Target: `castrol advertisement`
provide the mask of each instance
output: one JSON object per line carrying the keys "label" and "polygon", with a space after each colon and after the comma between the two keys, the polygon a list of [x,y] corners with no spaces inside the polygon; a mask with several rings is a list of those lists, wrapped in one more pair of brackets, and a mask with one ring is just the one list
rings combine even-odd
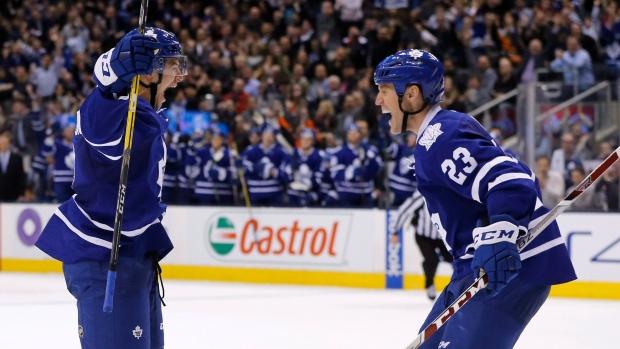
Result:
{"label": "castrol advertisement", "polygon": [[346,262],[344,258],[351,227],[351,214],[302,215],[291,212],[267,212],[251,218],[247,213],[228,213],[221,211],[213,214],[206,222],[202,232],[206,250],[213,258],[223,261],[279,263],[319,265],[340,265]]}
{"label": "castrol advertisement", "polygon": [[382,272],[385,267],[384,252],[385,242],[382,238],[385,222],[385,211],[376,210],[255,208],[250,211],[242,207],[212,207],[208,208],[192,207],[177,207],[172,206],[162,221],[176,247],[164,261],[165,264],[245,267],[257,267],[285,269],[330,270],[369,272],[373,271]]}

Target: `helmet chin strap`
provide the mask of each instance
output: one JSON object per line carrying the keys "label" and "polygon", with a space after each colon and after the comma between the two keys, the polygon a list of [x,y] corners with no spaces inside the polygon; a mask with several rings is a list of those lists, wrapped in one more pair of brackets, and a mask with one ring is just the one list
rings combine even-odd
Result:
{"label": "helmet chin strap", "polygon": [[412,112],[405,111],[402,105],[403,96],[401,94],[399,97],[399,107],[400,109],[403,113],[403,118],[401,128],[401,135],[405,136],[407,132],[407,128],[408,118],[411,115],[415,115],[421,112],[427,107],[428,103],[425,101],[421,107],[421,108],[416,111]]}
{"label": "helmet chin strap", "polygon": [[142,86],[150,88],[150,93],[151,97],[150,98],[150,102],[151,106],[155,109],[158,109],[155,105],[158,85],[162,82],[162,73],[158,74],[158,80],[156,83],[152,82],[149,84],[144,83],[140,78],[140,81],[139,81]]}

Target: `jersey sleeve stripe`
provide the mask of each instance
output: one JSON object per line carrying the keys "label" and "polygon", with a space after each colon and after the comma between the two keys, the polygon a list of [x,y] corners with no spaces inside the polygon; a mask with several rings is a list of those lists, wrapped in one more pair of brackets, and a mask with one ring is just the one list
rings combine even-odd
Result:
{"label": "jersey sleeve stripe", "polygon": [[516,179],[526,179],[531,180],[530,176],[524,173],[506,173],[499,176],[493,181],[488,184],[488,191],[489,191],[496,186],[508,181]]}
{"label": "jersey sleeve stripe", "polygon": [[561,237],[557,237],[557,238],[547,242],[537,247],[525,252],[520,254],[521,260],[522,261],[529,258],[548,250],[554,247],[559,245],[564,244],[564,239]]}
{"label": "jersey sleeve stripe", "polygon": [[[133,237],[143,234],[146,229],[152,225],[160,222],[160,219],[155,219],[153,222],[142,227],[131,231],[121,231],[121,234],[129,237]],[[91,218],[75,201],[75,205],[90,222],[98,228],[109,231],[114,231],[113,227],[107,225],[96,221]]]}
{"label": "jersey sleeve stripe", "polygon": [[81,232],[74,226],[71,223],[58,208],[55,212],[55,215],[61,219],[70,230],[81,238],[93,244],[109,249],[111,249],[112,245],[111,242],[101,239],[89,236]]}
{"label": "jersey sleeve stripe", "polygon": [[512,162],[517,163],[517,160],[507,156],[499,156],[494,159],[486,163],[477,173],[472,186],[471,193],[472,199],[481,203],[479,194],[479,190],[480,183],[488,173],[491,169],[493,167],[501,163],[508,161]]}

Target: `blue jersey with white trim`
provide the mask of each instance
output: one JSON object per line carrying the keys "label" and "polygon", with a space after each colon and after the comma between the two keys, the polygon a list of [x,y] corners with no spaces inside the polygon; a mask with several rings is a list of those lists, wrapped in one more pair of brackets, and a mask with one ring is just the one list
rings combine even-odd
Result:
{"label": "blue jersey with white trim", "polygon": [[49,137],[45,139],[43,148],[42,155],[46,156],[50,156],[54,158],[53,171],[52,170],[53,178],[53,182],[56,184],[62,184],[70,186],[74,178],[74,165],[75,161],[73,149],[73,144],[67,142],[58,138]]}
{"label": "blue jersey with white trim", "polygon": [[351,198],[359,198],[361,194],[370,194],[374,189],[374,178],[383,166],[378,150],[375,146],[362,142],[356,148],[349,144],[336,149],[330,159],[330,172],[339,196],[347,200]]}
{"label": "blue jersey with white trim", "polygon": [[387,150],[390,156],[394,159],[395,163],[393,171],[389,174],[389,186],[396,197],[409,197],[415,192],[417,185],[415,175],[415,168],[414,149],[404,144],[394,142],[390,144]]}
{"label": "blue jersey with white trim", "polygon": [[182,156],[181,151],[177,145],[169,143],[166,144],[167,149],[166,150],[167,154],[166,167],[165,166],[163,185],[164,187],[173,188],[177,187],[178,178],[177,177],[179,172],[183,169],[183,165],[181,161]]}
{"label": "blue jersey with white trim", "polygon": [[204,198],[210,200],[219,200],[218,197],[222,196],[233,197],[233,188],[231,168],[231,155],[228,148],[224,146],[217,150],[210,146],[206,146],[198,150],[195,155],[189,161],[188,165],[194,168],[192,172],[196,173],[195,186],[194,192],[196,198]]}
{"label": "blue jersey with white trim", "polygon": [[321,169],[322,162],[325,155],[324,151],[314,148],[312,148],[308,154],[303,154],[301,148],[296,148],[291,158],[294,182],[304,185],[308,189],[302,190],[290,187],[288,191],[289,195],[296,196],[301,196],[305,193],[310,193],[315,201],[319,198],[318,193],[320,190],[322,176]]}
{"label": "blue jersey with white trim", "polygon": [[[474,250],[472,232],[478,225],[488,221],[489,217],[505,214],[517,220],[522,230],[531,229],[549,210],[542,205],[539,185],[534,174],[528,167],[509,156],[494,142],[486,130],[474,119],[468,115],[442,109],[436,105],[429,112],[422,124],[414,153],[416,161],[416,171],[419,191],[425,197],[431,218],[455,260],[455,270],[453,278],[472,272],[471,265]],[[523,278],[533,283],[546,284],[556,284],[575,280],[576,276],[558,227],[555,222],[548,227],[521,253]]]}
{"label": "blue jersey with white trim", "polygon": [[284,151],[282,147],[278,145],[274,145],[267,149],[262,146],[262,144],[258,144],[247,148],[242,154],[242,158],[249,194],[254,198],[259,200],[271,198],[282,193],[285,186],[292,180],[291,156]]}
{"label": "blue jersey with white trim", "polygon": [[[73,198],[62,204],[49,221],[35,245],[54,258],[66,263],[72,263],[84,260],[109,260],[119,186],[128,102],[128,98],[115,99],[104,95],[97,87],[85,100],[77,115],[76,134],[73,141],[75,153],[75,176],[73,187],[76,193]],[[167,207],[160,202],[166,159],[166,146],[163,135],[167,128],[167,121],[146,100],[138,97],[128,181],[125,194],[120,252],[121,256],[142,256],[147,253],[155,252],[159,258],[163,258],[173,246],[160,221]]]}

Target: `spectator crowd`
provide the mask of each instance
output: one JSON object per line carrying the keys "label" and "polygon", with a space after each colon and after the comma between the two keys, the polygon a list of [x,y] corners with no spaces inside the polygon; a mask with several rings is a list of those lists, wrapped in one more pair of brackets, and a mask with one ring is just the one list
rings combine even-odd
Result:
{"label": "spectator crowd", "polygon": [[[527,82],[558,79],[563,81],[562,99],[586,90],[600,80],[616,80],[620,75],[620,8],[615,0],[347,0],[325,1],[295,0],[228,0],[222,1],[150,0],[147,23],[176,33],[190,62],[189,76],[166,96],[166,115],[170,120],[167,163],[162,192],[163,202],[174,204],[243,204],[243,181],[254,205],[387,207],[397,205],[415,190],[412,150],[416,137],[394,137],[388,134],[387,119],[374,105],[376,90],[372,78],[374,67],[384,58],[400,49],[426,49],[442,60],[446,71],[443,107],[467,113]],[[0,5],[0,201],[59,202],[70,198],[73,166],[72,145],[77,109],[94,86],[92,75],[93,63],[138,24],[139,0],[4,0]],[[552,127],[553,143],[546,154],[539,154],[535,170],[542,187],[545,204],[553,206],[589,171],[587,164],[604,158],[618,143],[617,138],[599,144],[592,139],[593,119],[580,110],[562,118]],[[616,167],[600,181],[582,209],[618,210],[618,171]],[[493,110],[493,130],[499,141],[516,134],[515,99],[510,99]]]}

